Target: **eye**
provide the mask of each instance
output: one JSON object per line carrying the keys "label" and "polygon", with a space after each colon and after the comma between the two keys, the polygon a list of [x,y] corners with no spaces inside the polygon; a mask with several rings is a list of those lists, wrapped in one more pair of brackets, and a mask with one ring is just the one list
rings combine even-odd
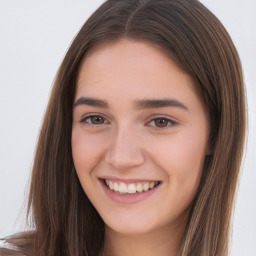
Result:
{"label": "eye", "polygon": [[94,126],[101,125],[107,123],[107,120],[106,119],[99,115],[92,115],[84,117],[81,121],[81,123],[83,123],[91,125],[96,125]]}
{"label": "eye", "polygon": [[177,124],[178,123],[170,119],[162,117],[160,117],[158,118],[152,119],[149,123],[149,125],[153,126],[155,128],[167,128],[171,126],[173,126]]}

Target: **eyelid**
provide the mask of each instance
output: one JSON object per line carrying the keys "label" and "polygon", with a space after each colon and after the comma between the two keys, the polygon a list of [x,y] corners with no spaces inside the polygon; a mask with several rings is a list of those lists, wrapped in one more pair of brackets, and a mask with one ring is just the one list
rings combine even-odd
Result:
{"label": "eyelid", "polygon": [[[98,127],[109,123],[108,119],[105,117],[103,116],[105,115],[94,113],[89,113],[91,114],[87,114],[81,118],[80,123],[82,123],[82,124],[94,127]],[[85,122],[87,121],[85,120],[93,117],[99,117],[104,119],[104,123],[102,124],[93,124],[89,122]]]}
{"label": "eyelid", "polygon": [[[179,124],[178,122],[169,116],[167,117],[164,115],[162,115],[158,114],[160,115],[155,115],[150,117],[149,121],[146,122],[146,126],[152,127],[153,129],[160,130],[169,129]],[[109,118],[102,114],[94,113],[88,113],[81,118],[79,122],[84,125],[85,125],[97,128],[110,123],[108,120]],[[151,125],[149,124],[158,119],[163,119],[169,122],[167,126],[159,127],[155,125]],[[90,122],[88,122],[85,120],[93,117],[99,117],[104,119],[104,122],[101,124],[93,124]]]}
{"label": "eyelid", "polygon": [[[158,115],[154,117],[150,117],[152,118],[147,122],[147,125],[153,127],[154,129],[159,130],[169,129],[179,124],[178,123],[175,119],[174,121],[173,118],[167,117],[163,115]],[[158,119],[162,119],[168,121],[169,125],[164,127],[158,127],[155,125],[153,125],[151,126],[150,123]]]}

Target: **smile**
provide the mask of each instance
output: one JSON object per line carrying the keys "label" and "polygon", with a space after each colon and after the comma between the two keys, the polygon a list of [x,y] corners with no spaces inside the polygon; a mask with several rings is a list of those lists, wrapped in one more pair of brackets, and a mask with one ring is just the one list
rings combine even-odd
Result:
{"label": "smile", "polygon": [[153,181],[149,182],[147,181],[143,182],[129,183],[127,184],[123,182],[114,181],[108,180],[107,179],[103,181],[105,181],[105,185],[112,191],[123,195],[128,194],[132,195],[133,194],[137,194],[149,191],[150,190],[151,190],[160,184],[160,182],[158,181]]}

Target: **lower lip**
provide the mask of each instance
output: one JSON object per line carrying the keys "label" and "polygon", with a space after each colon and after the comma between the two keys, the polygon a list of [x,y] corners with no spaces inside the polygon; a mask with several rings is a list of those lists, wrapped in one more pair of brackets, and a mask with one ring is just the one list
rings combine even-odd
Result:
{"label": "lower lip", "polygon": [[104,180],[100,180],[100,182],[102,186],[104,191],[109,198],[114,201],[118,203],[122,203],[129,204],[140,202],[150,197],[157,192],[162,184],[163,183],[161,183],[152,189],[149,190],[144,192],[133,194],[121,194],[117,192],[112,191],[109,187],[107,187]]}

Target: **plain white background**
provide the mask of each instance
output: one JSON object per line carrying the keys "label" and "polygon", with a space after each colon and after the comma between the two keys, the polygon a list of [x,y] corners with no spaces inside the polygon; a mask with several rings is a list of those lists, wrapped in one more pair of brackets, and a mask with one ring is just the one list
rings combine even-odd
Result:
{"label": "plain white background", "polygon": [[[0,148],[0,237],[7,236],[23,229],[25,210],[21,211],[23,203],[27,196],[30,173],[32,165],[35,146],[40,126],[49,95],[54,76],[71,41],[87,18],[103,1],[99,0],[46,0],[42,1],[24,0],[0,0]],[[229,32],[239,52],[242,61],[247,89],[249,121],[250,119],[248,143],[234,217],[232,251],[231,256],[256,256],[256,202],[255,198],[256,192],[256,174],[255,170],[256,162],[256,85],[256,53],[255,49],[256,41],[255,18],[256,4],[255,0],[203,0],[202,2],[220,19]]]}

